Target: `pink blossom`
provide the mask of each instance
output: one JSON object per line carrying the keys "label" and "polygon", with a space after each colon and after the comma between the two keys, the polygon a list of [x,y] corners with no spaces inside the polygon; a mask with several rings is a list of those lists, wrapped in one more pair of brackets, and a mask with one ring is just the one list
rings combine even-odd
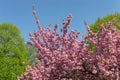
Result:
{"label": "pink blossom", "polygon": [[[88,31],[88,35],[87,33],[80,42],[77,37],[79,33],[80,32],[74,30],[70,31],[68,29],[69,24],[70,26],[70,22],[72,17],[70,14],[64,22],[63,20],[63,27],[61,30],[62,34],[59,34],[56,30],[58,26],[59,25],[55,24],[54,29],[54,31],[50,31],[50,28],[45,30],[41,27],[39,22],[37,22],[38,27],[38,31],[33,33],[35,34],[33,36],[30,32],[30,38],[32,42],[30,44],[34,45],[36,49],[38,54],[36,64],[33,66],[27,66],[26,71],[25,73],[21,75],[18,79],[21,80],[120,80],[120,39],[119,30],[116,29],[116,26],[113,26],[112,22],[109,22],[105,27],[102,23],[100,26],[98,26],[100,30],[99,31],[98,33],[94,33],[90,28],[85,21],[85,24]],[[38,21],[38,19],[35,12],[34,14],[33,12],[36,21]],[[92,50],[90,49],[91,45],[94,45],[94,50]]]}

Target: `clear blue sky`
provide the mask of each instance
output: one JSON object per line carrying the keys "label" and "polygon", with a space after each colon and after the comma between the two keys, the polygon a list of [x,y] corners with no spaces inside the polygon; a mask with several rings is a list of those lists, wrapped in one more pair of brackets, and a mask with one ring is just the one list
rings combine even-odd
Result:
{"label": "clear blue sky", "polygon": [[34,4],[37,11],[38,17],[42,26],[45,27],[50,24],[53,25],[55,24],[53,23],[58,23],[60,28],[61,27],[62,27],[61,23],[63,19],[66,19],[66,16],[70,13],[72,13],[73,16],[71,24],[71,28],[69,29],[74,29],[80,31],[81,33],[81,35],[86,33],[86,29],[83,23],[84,20],[86,20],[89,25],[93,23],[98,17],[102,17],[112,13],[119,12],[120,12],[120,0],[0,0],[0,24],[5,23],[11,23],[18,27],[20,30],[22,37],[27,41],[29,40],[29,36],[28,33],[31,32],[35,32],[33,31],[37,30],[37,26],[36,26],[32,12],[32,4]]}

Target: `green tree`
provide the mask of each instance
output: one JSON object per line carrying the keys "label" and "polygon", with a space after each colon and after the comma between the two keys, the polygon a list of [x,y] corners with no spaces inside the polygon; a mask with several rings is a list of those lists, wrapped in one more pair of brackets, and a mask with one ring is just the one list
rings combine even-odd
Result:
{"label": "green tree", "polygon": [[[107,23],[112,21],[114,23],[112,24],[118,27],[116,28],[120,30],[120,13],[116,13],[114,14],[110,14],[101,18],[98,18],[94,23],[90,25],[90,28],[93,32],[98,33],[99,31],[99,26],[101,23],[105,26]],[[86,41],[89,45],[90,43],[89,48],[89,49],[94,50],[96,49],[96,45],[95,47],[89,40]]]}
{"label": "green tree", "polygon": [[98,32],[99,31],[99,27],[98,27],[101,23],[105,25],[109,22],[113,20],[114,20],[113,23],[113,25],[116,25],[118,30],[119,28],[120,30],[120,13],[116,13],[114,14],[110,14],[101,18],[99,18],[94,22],[96,23],[91,24],[90,27],[93,32]]}
{"label": "green tree", "polygon": [[37,55],[37,53],[35,47],[31,45],[27,44],[26,44],[29,55],[29,59],[30,65],[34,65],[36,61]]}
{"label": "green tree", "polygon": [[17,75],[18,76],[24,72],[25,70],[26,65],[28,65],[29,64],[28,57],[29,54],[27,50],[26,46],[22,37],[21,37],[19,29],[15,26],[14,25],[5,23],[6,24],[0,24],[0,80],[15,80],[17,79]]}

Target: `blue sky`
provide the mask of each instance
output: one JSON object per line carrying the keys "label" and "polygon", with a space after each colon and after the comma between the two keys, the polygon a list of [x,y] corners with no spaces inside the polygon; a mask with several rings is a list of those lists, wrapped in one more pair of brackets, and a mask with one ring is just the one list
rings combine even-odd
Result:
{"label": "blue sky", "polygon": [[24,41],[29,41],[29,37],[28,33],[31,32],[33,32],[38,29],[37,28],[32,12],[32,4],[34,4],[37,11],[38,18],[40,19],[40,22],[43,27],[47,27],[50,23],[53,28],[54,23],[58,23],[60,28],[61,27],[62,27],[61,23],[63,19],[66,19],[66,16],[70,13],[72,13],[73,17],[71,22],[71,26],[70,29],[74,29],[80,31],[81,33],[81,35],[80,36],[86,33],[86,28],[83,23],[84,20],[86,20],[89,25],[93,23],[98,17],[102,17],[112,13],[119,12],[120,12],[120,0],[0,0],[0,24],[5,23],[11,23],[18,27],[21,33],[21,36],[26,40]]}

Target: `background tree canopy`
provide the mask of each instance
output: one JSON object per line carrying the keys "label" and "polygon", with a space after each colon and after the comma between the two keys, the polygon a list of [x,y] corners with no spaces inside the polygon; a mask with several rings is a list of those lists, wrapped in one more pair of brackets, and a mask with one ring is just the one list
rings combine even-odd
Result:
{"label": "background tree canopy", "polygon": [[29,57],[28,55],[29,59],[30,65],[34,65],[36,61],[37,55],[36,48],[34,46],[27,44],[26,43],[28,54],[29,52]]}
{"label": "background tree canopy", "polygon": [[[90,27],[91,30],[96,33],[99,32],[99,26],[102,22],[103,25],[106,25],[108,22],[113,21],[113,25],[118,27],[116,28],[120,30],[120,13],[116,13],[114,14],[110,14],[101,18],[99,18],[94,22],[96,23],[91,24]],[[90,43],[92,42],[86,41],[89,45],[89,49],[94,50],[95,50],[96,46],[95,46],[92,44]]]}
{"label": "background tree canopy", "polygon": [[22,37],[21,37],[19,29],[15,26],[14,25],[5,23],[6,24],[0,24],[0,80],[16,80],[18,75],[22,74],[25,70],[26,65],[30,64],[29,63],[29,59],[28,61],[29,54],[27,50],[27,48]]}
{"label": "background tree canopy", "polygon": [[94,32],[98,32],[99,31],[99,27],[98,26],[102,23],[105,25],[109,22],[113,20],[114,20],[113,23],[116,27],[117,25],[117,29],[120,29],[120,13],[116,13],[114,14],[110,14],[101,18],[99,18],[95,21],[96,22],[91,25],[90,26],[91,30]]}

